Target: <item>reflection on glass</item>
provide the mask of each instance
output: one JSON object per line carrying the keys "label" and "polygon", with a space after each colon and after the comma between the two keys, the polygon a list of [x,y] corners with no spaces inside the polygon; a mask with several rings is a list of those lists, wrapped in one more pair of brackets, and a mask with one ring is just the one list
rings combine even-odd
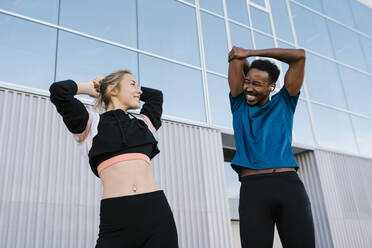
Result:
{"label": "reflection on glass", "polygon": [[296,48],[292,45],[288,44],[284,42],[282,42],[278,40],[277,39],[278,48],[295,49],[293,48]]}
{"label": "reflection on glass", "polygon": [[[267,36],[259,33],[258,32],[254,32],[255,41],[256,47],[256,49],[267,49],[274,48],[275,46],[273,38]],[[281,62],[277,60],[271,58],[263,57],[255,58],[256,59],[267,59],[271,61],[276,64],[279,68],[280,69],[279,65]],[[281,84],[278,82],[276,84],[276,89],[280,89]],[[280,81],[280,78],[279,79]]]}
{"label": "reflection on glass", "polygon": [[261,34],[257,32],[254,32],[254,36],[255,40],[256,49],[264,49],[273,48],[275,47],[274,40],[272,38],[265,35]]}
{"label": "reflection on glass", "polygon": [[353,17],[352,16],[349,3],[349,0],[337,0],[337,4],[336,5],[334,0],[322,0],[322,2],[324,9],[324,13],[329,16],[351,27],[354,27]]}
{"label": "reflection on glass", "polygon": [[363,4],[357,1],[350,1],[350,3],[352,7],[353,16],[355,21],[356,27],[359,30],[370,36],[372,36],[372,27],[371,23],[372,17],[372,12],[370,8]]}
{"label": "reflection on glass", "polygon": [[226,181],[227,189],[227,193],[228,199],[239,199],[240,183],[238,179],[238,175],[231,167],[231,166],[229,162],[225,162],[224,164],[226,165],[224,166],[225,170]]}
{"label": "reflection on glass", "polygon": [[217,76],[208,73],[208,90],[210,106],[211,115],[212,123],[215,125],[222,126],[226,128],[232,128],[232,116],[230,108],[229,98],[229,94],[230,90],[228,84],[228,79]]}
{"label": "reflection on glass", "polygon": [[227,41],[227,37],[225,29],[225,23],[223,19],[219,18],[203,12],[201,12],[201,18],[203,34],[203,41],[205,53],[206,66],[208,70],[210,70],[224,74],[227,74],[227,66],[228,68],[227,60],[228,48]]}
{"label": "reflection on glass", "polygon": [[3,9],[33,18],[39,19],[48,22],[52,23],[57,24],[58,20],[58,10],[59,0],[39,0],[35,1],[23,0],[0,0],[0,9]]}
{"label": "reflection on glass", "polygon": [[294,24],[299,45],[303,47],[308,48],[312,50],[328,56],[333,57],[331,42],[328,33],[325,19],[322,17],[291,2],[291,7]]}
{"label": "reflection on glass", "polygon": [[241,23],[246,25],[250,25],[248,15],[246,1],[244,0],[226,0],[227,12],[227,16],[231,19],[235,20]]}
{"label": "reflection on glass", "polygon": [[351,111],[364,114],[372,117],[372,100],[371,96],[372,90],[372,78],[369,76],[340,65],[339,66],[341,77],[345,91],[345,93],[349,108]]}
{"label": "reflection on glass", "polygon": [[57,80],[73,79],[79,81],[87,81],[98,76],[105,76],[116,70],[123,69],[129,69],[138,80],[137,57],[137,53],[121,48],[113,46],[97,41],[62,31],[61,30],[59,37],[58,57],[57,66]]}
{"label": "reflection on glass", "polygon": [[112,41],[124,44],[133,47],[137,47],[136,12],[136,0],[120,1],[111,1],[109,4],[104,1],[65,1],[61,0],[61,14],[60,21],[61,25],[70,28],[92,35]]}
{"label": "reflection on glass", "polygon": [[360,154],[368,156],[372,156],[372,120],[370,120],[354,116],[350,116],[352,117],[352,121],[356,135],[357,140],[360,153]]}
{"label": "reflection on glass", "polygon": [[164,99],[163,112],[164,114],[202,122],[206,122],[205,106],[201,71],[162,60],[152,57],[140,54],[140,81],[144,87],[146,86],[163,90]]}
{"label": "reflection on glass", "polygon": [[250,9],[252,24],[253,27],[264,32],[269,33],[267,34],[272,34],[271,26],[270,21],[269,15],[268,13],[258,9],[251,6]]}
{"label": "reflection on glass", "polygon": [[223,9],[222,0],[199,0],[199,3],[200,7],[216,13],[221,15],[225,15],[223,13]]}
{"label": "reflection on glass", "polygon": [[0,39],[0,81],[24,85],[31,87],[43,89],[47,90],[54,78],[55,57],[56,43],[56,29],[22,20],[11,16],[0,14],[0,28],[1,32]]}
{"label": "reflection on glass", "polygon": [[249,0],[249,1],[257,4],[265,8],[266,7],[265,0]]}
{"label": "reflection on glass", "polygon": [[293,128],[294,132],[294,142],[302,144],[313,145],[314,143],[312,132],[311,124],[309,114],[309,112],[305,101],[301,100],[299,100],[295,111]]}
{"label": "reflection on glass", "polygon": [[363,52],[365,56],[364,56],[366,60],[368,66],[368,70],[371,74],[372,72],[372,40],[370,39],[368,39],[362,36],[359,36],[360,40],[361,40]]}
{"label": "reflection on glass", "polygon": [[312,109],[315,125],[315,130],[317,134],[319,145],[324,147],[351,152],[357,152],[357,149],[351,125],[350,119],[348,114],[343,112],[327,108],[316,104],[312,104]]}
{"label": "reflection on glass", "polygon": [[344,94],[337,67],[335,63],[317,56],[307,52],[305,73],[305,77],[310,99],[320,102],[336,106],[342,108],[346,108]]}
{"label": "reflection on glass", "polygon": [[318,10],[316,11],[322,12],[322,7],[321,0],[297,0],[297,2],[301,3],[307,6],[308,7],[312,8],[314,10]]}
{"label": "reflection on glass", "polygon": [[275,28],[275,32],[277,36],[278,37],[282,39],[290,42],[293,43],[293,39],[291,27],[290,22],[288,16],[288,12],[285,0],[271,0],[270,2],[273,20]]}
{"label": "reflection on glass", "polygon": [[329,28],[331,36],[333,42],[333,46],[335,53],[335,58],[347,64],[349,64],[362,70],[367,70],[366,63],[365,65],[364,59],[357,34],[352,31],[341,26],[333,22],[329,21]]}
{"label": "reflection on glass", "polygon": [[[280,63],[281,67],[281,71],[280,73],[283,77],[283,86],[284,84],[284,79],[285,75],[288,70],[289,66],[287,63],[281,62]],[[277,86],[276,88],[278,88],[278,83]]]}
{"label": "reflection on glass", "polygon": [[200,66],[199,46],[198,40],[196,19],[195,12],[195,8],[186,5],[173,0],[151,1],[142,0],[138,2],[138,6],[139,24],[138,28],[139,32],[139,48],[143,50],[147,51],[177,60],[193,65]]}
{"label": "reflection on glass", "polygon": [[[292,49],[296,48],[293,46],[288,44],[277,40],[278,48]],[[282,62],[280,62],[282,70],[281,73],[283,76],[284,77],[289,67],[290,66],[286,63]],[[302,96],[304,96],[303,94]]]}
{"label": "reflection on glass", "polygon": [[251,35],[251,31],[248,29],[236,24],[230,22],[230,28],[231,42],[232,46],[236,46],[241,47],[247,49],[253,49],[253,45]]}

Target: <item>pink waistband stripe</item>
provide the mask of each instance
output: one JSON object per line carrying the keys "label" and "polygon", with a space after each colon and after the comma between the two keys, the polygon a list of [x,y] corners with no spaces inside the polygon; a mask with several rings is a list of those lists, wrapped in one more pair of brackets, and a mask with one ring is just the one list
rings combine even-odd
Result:
{"label": "pink waistband stripe", "polygon": [[97,170],[99,174],[103,169],[104,169],[116,163],[124,161],[133,160],[143,160],[149,164],[150,166],[150,158],[146,155],[142,153],[128,153],[124,154],[118,155],[104,161],[98,165]]}

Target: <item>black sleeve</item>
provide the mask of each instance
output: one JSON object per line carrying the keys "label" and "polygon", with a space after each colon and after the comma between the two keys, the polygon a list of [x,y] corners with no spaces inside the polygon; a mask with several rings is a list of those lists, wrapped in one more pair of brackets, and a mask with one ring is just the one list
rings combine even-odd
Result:
{"label": "black sleeve", "polygon": [[51,85],[49,89],[50,93],[50,99],[52,103],[56,106],[58,112],[63,118],[65,124],[70,132],[75,134],[82,133],[85,129],[89,118],[89,114],[87,110],[83,104],[78,100],[74,96],[78,91],[77,85],[74,81],[70,80],[56,82]]}
{"label": "black sleeve", "polygon": [[162,108],[163,100],[163,95],[161,91],[145,87],[141,87],[142,92],[143,92],[140,97],[140,100],[145,102],[141,109],[140,113],[145,115],[149,118],[156,130],[160,129],[161,123]]}

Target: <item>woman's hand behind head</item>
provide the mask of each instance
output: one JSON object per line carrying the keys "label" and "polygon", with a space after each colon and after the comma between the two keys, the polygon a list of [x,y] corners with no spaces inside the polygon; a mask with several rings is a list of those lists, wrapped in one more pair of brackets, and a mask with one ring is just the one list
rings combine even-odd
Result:
{"label": "woman's hand behind head", "polygon": [[90,80],[88,83],[90,84],[90,88],[91,88],[88,93],[89,96],[96,98],[99,96],[99,87],[100,83],[99,82],[104,78],[99,76],[94,79]]}

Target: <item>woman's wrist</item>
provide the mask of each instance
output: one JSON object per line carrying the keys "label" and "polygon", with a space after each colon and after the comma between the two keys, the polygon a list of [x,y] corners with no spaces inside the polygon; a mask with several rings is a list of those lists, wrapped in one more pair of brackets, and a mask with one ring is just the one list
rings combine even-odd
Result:
{"label": "woman's wrist", "polygon": [[78,89],[76,94],[88,94],[88,95],[93,91],[91,90],[96,90],[93,87],[93,83],[91,82],[77,82],[75,81],[76,84]]}

